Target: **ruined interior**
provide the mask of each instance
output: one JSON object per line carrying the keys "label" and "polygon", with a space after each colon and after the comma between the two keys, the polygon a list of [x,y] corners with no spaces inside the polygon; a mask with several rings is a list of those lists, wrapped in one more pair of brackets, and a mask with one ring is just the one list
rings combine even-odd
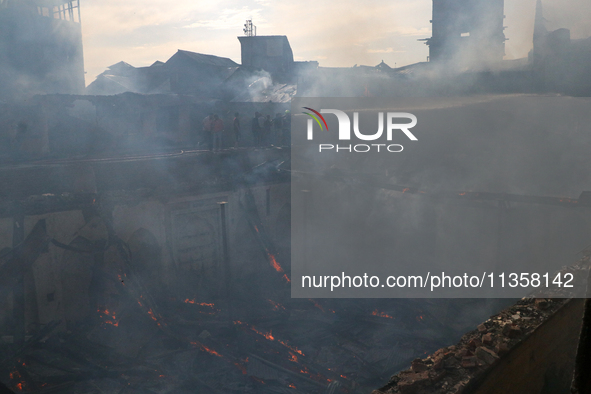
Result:
{"label": "ruined interior", "polygon": [[[179,50],[167,61],[140,68],[121,62],[111,66],[85,87],[79,2],[37,0],[0,0],[0,347],[0,393],[176,393],[374,393],[588,393],[590,307],[587,301],[558,292],[555,298],[492,299],[312,299],[291,297],[291,180],[290,100],[295,97],[356,97],[445,98],[453,109],[431,108],[424,113],[448,116],[466,124],[473,122],[466,109],[501,108],[488,120],[499,134],[471,136],[454,129],[434,129],[422,153],[402,159],[397,166],[367,175],[337,169],[321,175],[334,185],[334,192],[380,201],[384,216],[405,213],[395,221],[397,245],[404,259],[439,257],[443,262],[480,258],[508,266],[515,260],[558,261],[570,272],[588,273],[591,209],[589,169],[591,68],[591,38],[572,41],[568,29],[546,30],[542,2],[538,0],[530,58],[504,62],[503,0],[490,2],[433,0],[432,37],[427,40],[431,61],[395,68],[387,65],[327,68],[314,61],[296,61],[287,36],[240,36],[241,64],[224,57]],[[229,126],[236,112],[243,129],[240,139],[226,129],[222,148],[214,152],[202,128],[204,117],[217,113]],[[278,119],[276,130],[261,143],[249,128],[255,111]],[[506,118],[502,106],[538,109],[536,123]],[[556,128],[540,137],[540,130],[550,124]],[[497,141],[510,141],[521,148],[512,148]]]}

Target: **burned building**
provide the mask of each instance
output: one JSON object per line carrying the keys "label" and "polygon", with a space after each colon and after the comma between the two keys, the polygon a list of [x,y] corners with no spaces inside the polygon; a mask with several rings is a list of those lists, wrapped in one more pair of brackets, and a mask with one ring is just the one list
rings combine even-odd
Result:
{"label": "burned building", "polygon": [[44,0],[8,0],[0,2],[0,99],[9,100],[37,93],[81,93],[85,87],[79,1]]}
{"label": "burned building", "polygon": [[429,57],[431,61],[451,61],[468,64],[498,62],[502,60],[505,53],[505,39],[503,23],[504,19],[504,0],[481,1],[477,0],[433,0],[432,22],[432,37],[425,40],[429,48]]}
{"label": "burned building", "polygon": [[115,94],[126,92],[131,92],[147,94],[168,93],[183,94],[190,94],[195,96],[213,98],[223,98],[221,85],[240,65],[228,58],[182,50],[178,50],[172,57],[165,62],[158,61],[147,67],[134,67],[127,63],[120,62],[111,66],[87,87],[87,93],[96,95]]}
{"label": "burned building", "polygon": [[281,81],[286,79],[291,75],[294,63],[293,52],[286,36],[242,36],[238,38],[241,45],[241,62],[243,66],[256,69],[262,69],[270,73],[276,79]]}
{"label": "burned building", "polygon": [[571,39],[570,29],[562,28],[552,31],[547,30],[543,12],[543,1],[538,0],[536,6],[535,24],[533,38],[533,50],[529,53],[537,91],[564,92],[576,95],[588,95],[591,90],[591,73],[590,69],[591,61],[591,37],[584,39]]}
{"label": "burned building", "polygon": [[[484,260],[509,268],[516,260],[572,262],[572,255],[590,236],[591,204],[587,190],[591,117],[586,100],[567,97],[499,96],[448,98],[453,94],[531,91],[533,70],[527,59],[503,64],[502,70],[441,74],[433,66],[441,59],[456,60],[456,55],[490,50],[491,59],[502,59],[501,1],[490,2],[488,10],[495,29],[479,31],[486,18],[472,2],[434,1],[433,62],[392,69],[383,62],[375,67],[319,68],[317,62],[295,62],[286,36],[241,36],[242,66],[227,58],[180,50],[167,61],[140,68],[121,62],[109,67],[89,88],[86,94],[47,94],[34,96],[25,103],[0,103],[0,137],[3,141],[0,159],[0,381],[16,391],[44,394],[146,393],[231,393],[354,394],[414,392],[433,389],[440,393],[459,392],[465,383],[492,371],[486,386],[511,388],[511,380],[520,370],[513,365],[538,357],[517,391],[528,385],[537,388],[570,375],[583,302],[524,301],[499,313],[463,338],[455,348],[444,348],[506,304],[479,300],[343,300],[291,298],[291,179],[302,175],[291,168],[292,155],[286,145],[253,149],[248,128],[253,112],[284,113],[294,95],[373,97],[413,97],[422,122],[433,125],[420,137],[423,150],[375,170],[349,173],[338,168],[312,175],[338,193],[367,202],[365,208],[393,225],[392,242],[406,259],[429,255],[446,264]],[[207,113],[214,112],[230,125],[237,110],[244,129],[241,147],[209,153],[193,140]],[[568,62],[584,65],[588,41],[566,40],[566,32],[540,32],[536,36],[534,63],[549,76],[556,48]],[[445,97],[445,105],[424,103],[428,95]],[[312,201],[317,209],[333,200],[316,196]],[[557,337],[559,341],[542,353],[536,350]],[[413,360],[413,369],[389,379]],[[474,129],[471,125],[486,121],[490,129]],[[540,110],[529,118],[522,108]],[[553,366],[555,360],[567,360],[560,369]],[[72,9],[60,8],[68,19]],[[454,16],[445,6],[458,7]],[[503,387],[493,380],[504,376]]]}

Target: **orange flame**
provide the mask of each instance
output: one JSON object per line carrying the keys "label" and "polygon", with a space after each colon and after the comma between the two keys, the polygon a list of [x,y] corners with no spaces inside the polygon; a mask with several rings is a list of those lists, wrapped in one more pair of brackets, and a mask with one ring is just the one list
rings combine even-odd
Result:
{"label": "orange flame", "polygon": [[158,320],[155,315],[153,311],[151,310],[153,309],[149,309],[148,312],[149,316],[155,321],[159,321]]}
{"label": "orange flame", "polygon": [[201,349],[204,351],[205,351],[210,354],[214,355],[221,358],[223,356],[214,350],[209,348],[204,345],[201,345]]}
{"label": "orange flame", "polygon": [[273,310],[275,311],[282,310],[286,310],[286,308],[284,306],[277,302],[273,301],[269,299],[267,301],[273,306]]}
{"label": "orange flame", "polygon": [[376,316],[386,318],[393,319],[393,317],[389,315],[384,312],[379,312],[377,309],[372,312],[373,317],[374,316]]}
{"label": "orange flame", "polygon": [[276,271],[280,273],[282,273],[284,272],[282,268],[276,260],[274,255],[270,253],[268,253],[271,264]]}
{"label": "orange flame", "polygon": [[115,326],[113,327],[118,327],[119,323],[116,318],[116,316],[115,312],[110,313],[108,309],[102,310],[100,308],[96,310],[100,315],[98,316],[102,319],[104,314],[106,316],[106,320],[103,321],[103,324],[109,324]]}
{"label": "orange flame", "polygon": [[314,300],[313,299],[309,299],[309,301],[313,303],[315,307],[319,309],[323,312],[325,312],[324,308]]}
{"label": "orange flame", "polygon": [[190,300],[190,299],[187,298],[184,302],[184,303],[200,305],[201,306],[206,306],[212,308],[216,305],[213,303],[204,303],[206,302],[201,303],[197,303],[195,299]]}
{"label": "orange flame", "polygon": [[272,341],[276,341],[282,345],[296,353],[300,354],[300,355],[304,356],[304,353],[300,350],[295,347],[290,345],[286,342],[279,339],[277,339],[273,336],[271,331],[267,333],[267,332],[260,331],[246,323],[239,321],[234,321],[234,324],[243,325],[247,327],[254,332],[260,335],[265,337],[268,340]]}

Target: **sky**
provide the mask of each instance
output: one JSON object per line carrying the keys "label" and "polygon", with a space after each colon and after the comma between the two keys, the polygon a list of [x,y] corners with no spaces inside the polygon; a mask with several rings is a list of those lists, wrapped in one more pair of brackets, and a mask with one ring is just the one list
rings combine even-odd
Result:
{"label": "sky", "polygon": [[[394,68],[426,60],[429,47],[416,40],[431,37],[431,0],[369,0],[362,2],[355,0],[326,1],[320,0],[232,0],[212,1],[190,0],[80,0],[86,76],[86,84],[90,83],[110,65],[123,61],[137,67],[147,66],[158,60],[165,61],[180,49],[226,57],[240,63],[240,46],[237,37],[243,35],[242,29],[246,19],[252,19],[259,35],[287,35],[296,60],[314,60],[326,67],[350,67],[354,65],[376,65],[383,61]],[[532,45],[534,13],[536,0],[505,0],[505,34],[507,38],[505,60],[526,57]],[[591,0],[544,0],[544,15],[550,30],[562,27],[571,29],[571,39],[591,37]]]}

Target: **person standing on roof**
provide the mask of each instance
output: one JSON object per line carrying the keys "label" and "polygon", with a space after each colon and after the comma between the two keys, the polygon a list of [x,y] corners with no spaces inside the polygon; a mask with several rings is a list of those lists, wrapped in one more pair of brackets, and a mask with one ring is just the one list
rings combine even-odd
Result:
{"label": "person standing on roof", "polygon": [[265,119],[264,120],[264,128],[263,126],[264,134],[264,146],[268,146],[272,144],[271,134],[272,124],[272,120],[270,115],[266,115]]}
{"label": "person standing on roof", "polygon": [[290,146],[291,144],[291,114],[289,110],[286,110],[282,120],[282,145],[285,146]]}
{"label": "person standing on roof", "polygon": [[282,118],[280,113],[277,113],[272,123],[273,123],[273,137],[272,141],[274,145],[281,146],[282,144],[282,136],[281,138],[282,130]]}
{"label": "person standing on roof", "polygon": [[215,116],[214,114],[213,129],[213,146],[212,151],[221,150],[222,146],[222,138],[224,127],[223,121],[219,118],[217,114]]}
{"label": "person standing on roof", "polygon": [[213,149],[213,129],[214,115],[215,114],[211,113],[206,117],[204,118],[203,123],[203,133],[204,141],[207,145],[209,149]]}
{"label": "person standing on roof", "polygon": [[253,119],[252,117],[251,124],[251,129],[253,136],[254,142],[254,146],[256,147],[260,147],[261,143],[261,135],[262,129],[260,125],[259,120],[260,114],[256,111]]}
{"label": "person standing on roof", "polygon": [[241,127],[239,118],[239,114],[237,111],[234,115],[233,123],[234,141],[234,146],[236,149],[239,145],[241,138]]}

